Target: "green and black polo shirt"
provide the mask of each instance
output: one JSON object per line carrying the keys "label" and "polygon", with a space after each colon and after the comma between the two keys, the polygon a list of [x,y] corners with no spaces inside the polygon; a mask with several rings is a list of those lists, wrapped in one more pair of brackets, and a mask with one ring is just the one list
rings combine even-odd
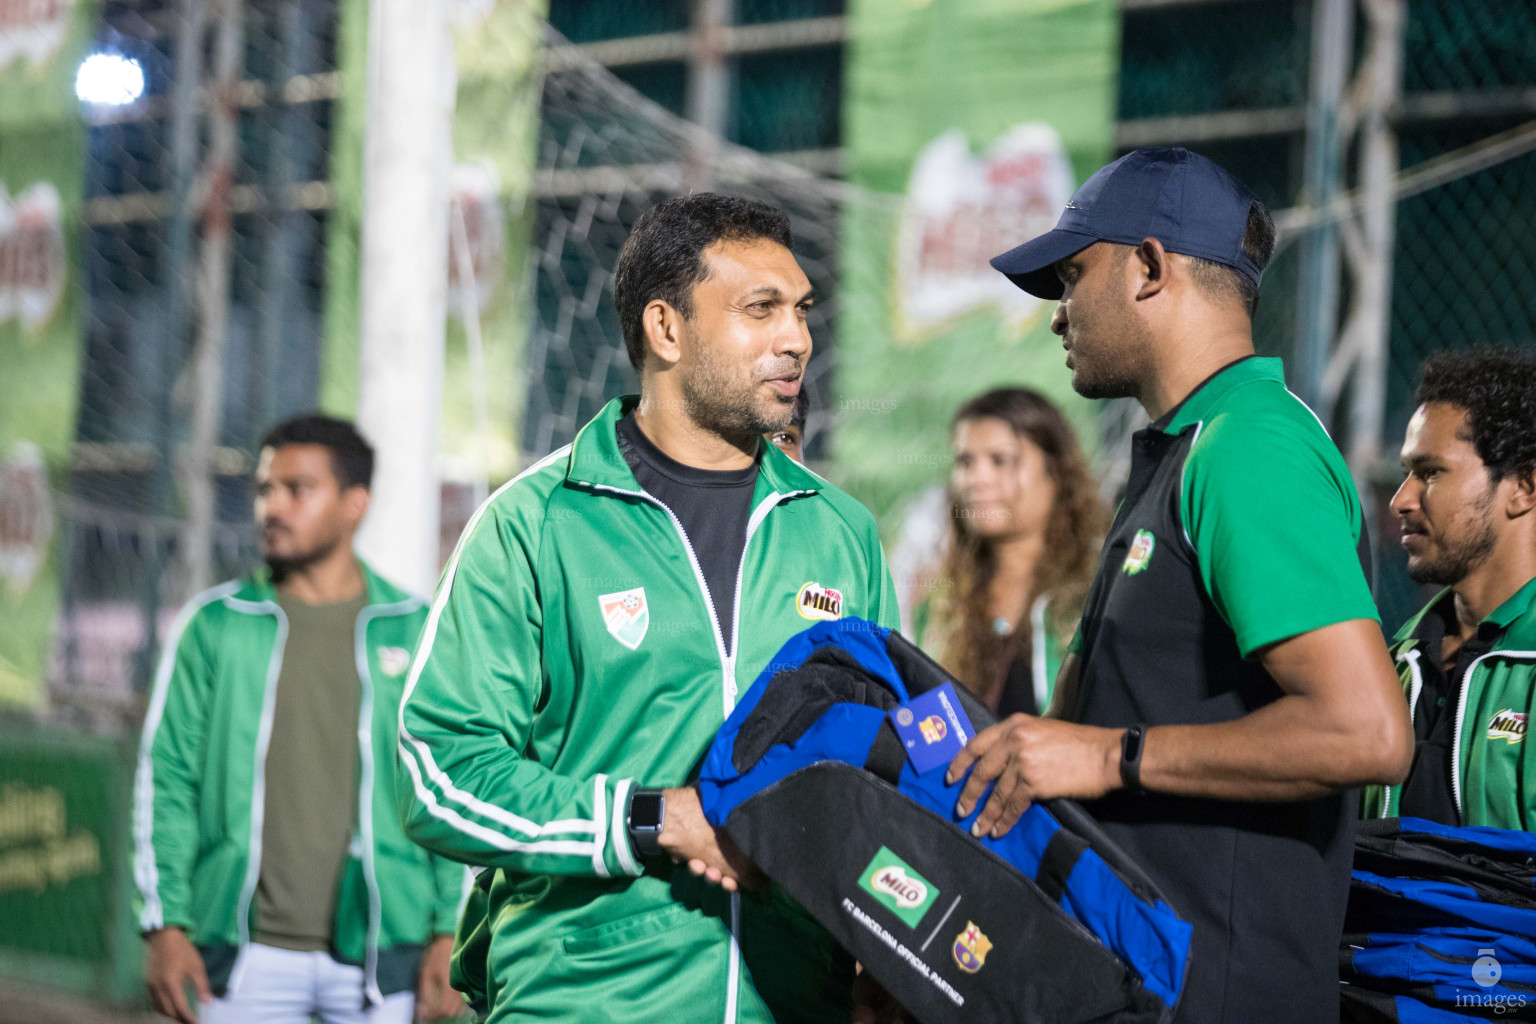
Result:
{"label": "green and black polo shirt", "polygon": [[[1342,458],[1313,413],[1285,388],[1279,360],[1251,357],[1229,364],[1158,421],[1135,435],[1128,491],[1112,525],[1073,648],[1081,659],[1075,721],[1101,726],[1204,724],[1235,720],[1281,697],[1281,690],[1253,656],[1269,644],[1345,620],[1378,618],[1365,574],[1363,512]],[[1337,951],[1347,894],[1356,801],[1351,793],[1296,803],[1239,803],[1120,791],[1089,806],[1108,832],[1136,858],[1195,928],[1189,980],[1176,1020],[1191,1024],[1310,1023],[1338,1020]]]}

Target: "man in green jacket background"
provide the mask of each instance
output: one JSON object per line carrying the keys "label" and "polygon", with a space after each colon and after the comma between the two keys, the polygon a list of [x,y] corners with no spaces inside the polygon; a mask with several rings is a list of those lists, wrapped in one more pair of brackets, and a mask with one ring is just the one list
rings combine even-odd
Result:
{"label": "man in green jacket background", "polygon": [[214,588],[190,601],[168,636],[147,712],[135,784],[134,872],[143,904],[140,923],[147,939],[146,980],[156,1010],[188,1024],[198,1019],[185,990],[195,989],[204,1024],[250,1022],[404,1024],[413,1017],[454,1016],[465,1007],[448,982],[451,937],[468,880],[465,868],[425,852],[404,837],[394,803],[396,722],[411,651],[426,617],[425,603],[380,578],[354,556],[351,541],[368,507],[374,453],[349,422],[308,415],[277,426],[262,442],[255,508],[267,570]]}
{"label": "man in green jacket background", "polygon": [[1536,756],[1525,742],[1529,718],[1536,709],[1536,353],[1490,350],[1439,353],[1427,362],[1401,453],[1407,476],[1391,502],[1401,522],[1410,575],[1416,582],[1441,584],[1446,588],[1398,631],[1392,651],[1409,701],[1416,742],[1411,772],[1401,786],[1368,790],[1364,803],[1365,816],[1416,816],[1446,824],[1529,830],[1536,824]]}
{"label": "man in green jacket background", "polygon": [[793,257],[787,217],[763,203],[705,193],[668,199],[641,215],[619,257],[614,296],[630,359],[641,375],[641,394],[612,401],[575,439],[497,491],[468,524],[441,582],[413,664],[401,713],[402,812],[408,835],[435,852],[493,870],[463,923],[454,976],[482,1000],[491,1021],[848,1021],[853,964],[824,931],[769,885],[752,886],[750,866],[703,819],[693,784],[697,765],[734,703],[787,639],[819,620],[857,616],[896,626],[895,594],[869,511],[763,439],[788,424],[812,345],[806,322],[811,286]]}

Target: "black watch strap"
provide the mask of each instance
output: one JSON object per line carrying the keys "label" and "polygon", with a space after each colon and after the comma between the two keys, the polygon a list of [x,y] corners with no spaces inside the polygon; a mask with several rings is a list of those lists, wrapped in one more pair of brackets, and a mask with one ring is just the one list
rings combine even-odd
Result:
{"label": "black watch strap", "polygon": [[643,859],[661,854],[660,838],[665,818],[665,802],[664,791],[660,789],[639,787],[631,791],[626,817],[627,829],[631,844],[636,854]]}
{"label": "black watch strap", "polygon": [[1122,782],[1126,789],[1133,791],[1141,791],[1141,763],[1145,742],[1145,726],[1135,725],[1127,729],[1122,739],[1120,765],[1120,774]]}

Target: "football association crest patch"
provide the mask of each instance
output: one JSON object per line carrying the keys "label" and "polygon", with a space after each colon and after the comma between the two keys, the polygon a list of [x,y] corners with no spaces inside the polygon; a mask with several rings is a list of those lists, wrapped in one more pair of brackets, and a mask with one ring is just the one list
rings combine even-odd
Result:
{"label": "football association crest patch", "polygon": [[377,653],[380,667],[384,674],[390,677],[397,677],[405,673],[409,669],[411,656],[409,650],[401,647],[386,646],[378,649]]}
{"label": "football association crest patch", "polygon": [[598,600],[606,628],[615,639],[631,650],[636,650],[646,634],[649,623],[648,607],[643,586],[624,591],[599,596]]}

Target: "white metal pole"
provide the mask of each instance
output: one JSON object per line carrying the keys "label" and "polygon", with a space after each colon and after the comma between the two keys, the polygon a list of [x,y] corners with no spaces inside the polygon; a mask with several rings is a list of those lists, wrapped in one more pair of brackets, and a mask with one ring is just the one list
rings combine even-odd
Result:
{"label": "white metal pole", "polygon": [[691,44],[686,101],[686,117],[709,132],[686,157],[685,188],[709,188],[714,175],[714,166],[720,142],[724,139],[728,125],[731,70],[725,48],[726,35],[734,19],[735,0],[694,0],[692,7]]}
{"label": "white metal pole", "polygon": [[1363,5],[1369,32],[1363,72],[1371,77],[1364,84],[1368,99],[1362,114],[1360,145],[1360,187],[1363,194],[1361,232],[1368,257],[1355,281],[1360,319],[1348,458],[1355,479],[1363,485],[1380,470],[1388,349],[1391,321],[1391,295],[1397,204],[1392,191],[1399,164],[1397,137],[1390,118],[1401,97],[1405,15],[1403,0],[1367,0]]}
{"label": "white metal pole", "polygon": [[447,290],[448,214],[451,149],[450,132],[455,76],[446,0],[370,0],[369,19],[367,119],[365,137],[358,425],[377,450],[371,510],[358,539],[359,553],[388,578],[419,593],[430,592],[438,574],[440,501],[438,453]]}
{"label": "white metal pole", "polygon": [[[1305,166],[1305,201],[1316,209],[1326,207],[1338,189],[1340,166],[1339,109],[1352,55],[1351,34],[1354,0],[1319,0],[1313,5]],[[1297,372],[1302,395],[1326,422],[1331,418],[1331,410],[1321,408],[1325,370],[1337,327],[1339,253],[1336,227],[1328,221],[1310,230],[1302,240],[1297,309]]]}
{"label": "white metal pole", "polygon": [[217,472],[214,456],[223,427],[224,372],[230,300],[230,272],[233,239],[229,192],[234,180],[238,146],[238,112],[236,91],[242,76],[245,39],[243,0],[224,0],[216,6],[218,20],[214,50],[214,78],[209,107],[209,143],[207,160],[199,184],[202,227],[196,286],[199,321],[194,359],[195,365],[189,445],[181,470],[188,513],[182,531],[183,599],[207,588],[212,582],[214,535],[217,523]]}

